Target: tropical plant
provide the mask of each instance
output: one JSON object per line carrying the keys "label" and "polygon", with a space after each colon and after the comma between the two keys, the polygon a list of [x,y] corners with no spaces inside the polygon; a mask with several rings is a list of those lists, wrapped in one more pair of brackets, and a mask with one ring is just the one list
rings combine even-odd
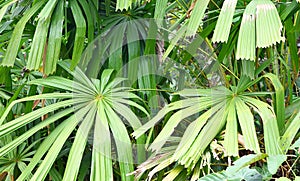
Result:
{"label": "tropical plant", "polygon": [[[223,147],[225,156],[238,156],[238,123],[239,123],[242,135],[240,142],[246,149],[251,150],[255,153],[261,153],[258,138],[256,134],[254,117],[252,109],[259,115],[263,125],[264,152],[270,157],[277,156],[285,154],[295,136],[295,134],[300,127],[298,124],[299,120],[299,113],[291,122],[291,124],[280,140],[280,130],[284,130],[284,127],[279,129],[281,124],[279,119],[273,111],[272,107],[265,103],[253,97],[266,95],[268,93],[262,92],[245,92],[255,81],[250,82],[247,78],[243,77],[240,81],[237,87],[232,86],[230,90],[224,87],[220,87],[209,89],[185,89],[177,93],[185,99],[171,103],[164,108],[151,120],[132,134],[137,137],[142,135],[156,124],[171,111],[177,111],[170,118],[149,148],[158,153],[162,149],[163,145],[168,141],[172,133],[179,123],[188,117],[202,112],[186,129],[175,151],[170,158],[164,165],[166,167],[175,162],[177,162],[187,168],[192,169],[198,164],[206,149],[213,140],[223,128],[226,124]],[[277,87],[277,100],[283,99],[282,88],[278,79],[273,74],[266,74],[265,76],[271,79]],[[271,174],[275,174],[279,165],[284,161],[284,159],[276,163],[271,161],[268,162],[268,168]],[[277,115],[283,114],[282,109],[278,109]],[[277,107],[279,107],[283,101],[278,101]]]}
{"label": "tropical plant", "polygon": [[[4,156],[12,151],[20,145],[23,145],[21,151],[24,149],[24,142],[38,131],[48,125],[53,124],[62,118],[64,121],[54,127],[56,127],[42,143],[27,167],[24,170],[24,162],[22,172],[18,179],[22,180],[27,178],[39,162],[40,159],[46,154],[45,158],[30,180],[44,180],[46,177],[65,142],[75,128],[77,131],[73,144],[70,151],[66,169],[63,180],[74,180],[78,175],[81,159],[80,159],[86,151],[86,145],[89,137],[90,130],[92,130],[92,156],[91,165],[92,169],[91,176],[91,180],[111,180],[113,176],[111,146],[110,130],[112,131],[113,137],[117,147],[121,173],[128,173],[133,171],[131,144],[126,128],[119,115],[125,118],[134,129],[138,128],[142,125],[136,115],[125,105],[130,105],[138,108],[146,114],[148,114],[144,108],[132,101],[128,100],[130,98],[139,99],[136,95],[127,91],[130,88],[122,87],[116,87],[125,79],[112,79],[113,70],[107,69],[102,73],[101,80],[94,79],[90,80],[85,76],[81,70],[78,69],[72,74],[76,80],[72,81],[68,79],[60,77],[50,77],[46,79],[36,79],[28,83],[45,86],[50,86],[67,92],[56,92],[28,97],[14,101],[10,105],[3,114],[1,118],[1,137],[7,138],[13,132],[37,119],[38,117],[55,111],[55,113],[22,134],[16,138],[12,139],[1,146],[1,156]],[[17,103],[36,99],[59,99],[56,103],[41,108],[6,123],[5,119],[12,107]],[[130,179],[124,174],[120,176],[125,180]],[[14,175],[9,169],[9,175]],[[144,152],[138,149],[139,154]],[[78,123],[80,125],[77,130]],[[77,164],[77,168],[73,167]]]}

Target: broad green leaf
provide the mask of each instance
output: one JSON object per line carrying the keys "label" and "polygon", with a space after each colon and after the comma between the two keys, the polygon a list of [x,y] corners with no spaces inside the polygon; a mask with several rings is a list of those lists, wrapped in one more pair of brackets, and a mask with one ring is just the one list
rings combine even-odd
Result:
{"label": "broad green leaf", "polygon": [[179,122],[188,117],[201,111],[202,110],[207,108],[211,105],[209,101],[208,103],[203,102],[203,104],[197,104],[181,110],[172,115],[169,120],[159,134],[155,139],[152,144],[151,143],[150,149],[154,151],[159,151],[171,135],[173,132],[175,128],[179,123]]}
{"label": "broad green leaf", "polygon": [[145,108],[133,101],[121,99],[116,99],[112,98],[109,100],[116,101],[116,103],[121,103],[132,106],[138,109],[144,113],[147,117],[150,117],[149,114]]}
{"label": "broad green leaf", "polygon": [[291,17],[285,21],[285,26],[284,24],[286,31],[287,29],[286,37],[287,35],[287,41],[289,45],[288,48],[289,48],[289,52],[291,60],[292,66],[291,66],[294,73],[294,77],[296,78],[297,76],[297,72],[299,72],[299,61],[298,52],[297,43],[296,32],[295,32],[291,30],[297,27],[295,26],[299,26],[299,23],[297,24],[293,22],[293,18]]}
{"label": "broad green leaf", "polygon": [[66,120],[58,126],[52,131],[50,135],[47,136],[47,137],[39,147],[34,155],[34,156],[30,161],[29,165],[26,168],[17,179],[19,181],[23,180],[28,177],[31,173],[32,171],[40,161],[44,155],[49,149],[56,140],[57,138],[63,130],[74,122],[72,118],[70,116],[70,118]]}
{"label": "broad green leaf", "polygon": [[110,48],[109,49],[109,60],[108,65],[109,63],[109,68],[114,69],[118,71],[122,70],[123,63],[122,56],[122,48],[124,44],[124,40],[125,34],[127,27],[127,23],[121,23],[120,25],[116,25],[109,33]]}
{"label": "broad green leaf", "polygon": [[280,17],[282,21],[284,21],[288,18],[292,17],[296,11],[297,12],[300,8],[300,4],[298,3],[299,1],[297,0],[296,1],[292,1],[284,7],[282,11],[280,11]]}
{"label": "broad green leaf", "polygon": [[183,170],[183,166],[176,166],[175,168],[171,170],[168,174],[162,181],[164,181],[175,180],[175,179]]}
{"label": "broad green leaf", "polygon": [[228,167],[226,170],[226,175],[231,176],[229,175],[233,175],[240,170],[245,167],[247,167],[252,164],[267,157],[267,154],[261,153],[259,154],[250,154],[242,157],[235,161],[233,166]]}
{"label": "broad green leaf", "polygon": [[284,39],[281,35],[281,31],[283,27],[276,8],[273,2],[269,0],[252,0],[247,6],[244,12],[240,30],[239,34],[238,41],[236,56],[237,59],[255,60],[255,47],[261,48],[265,48],[284,40]]}
{"label": "broad green leaf", "polygon": [[105,112],[104,107],[102,102],[99,102],[97,108],[98,106],[98,110],[97,112],[95,125],[94,132],[92,156],[91,171],[90,180],[94,181],[103,180],[112,181],[113,179],[112,163],[111,146],[111,139],[109,127],[108,122],[108,118]]}
{"label": "broad green leaf", "polygon": [[[145,44],[144,56],[139,61],[138,78],[139,76],[138,84],[140,89],[146,89],[155,90],[157,85],[156,76],[158,65],[158,58],[156,50],[156,40],[159,35],[158,34],[158,29],[156,21],[150,20],[149,24],[149,28]],[[157,109],[159,105],[159,104],[156,98],[157,94],[156,91],[148,91],[143,93],[147,95],[149,103],[149,107],[152,109]]]}
{"label": "broad green leaf", "polygon": [[134,82],[137,81],[138,77],[139,58],[141,54],[141,44],[139,40],[139,33],[137,27],[133,23],[129,22],[128,21],[129,25],[127,29],[128,32],[126,37],[127,39],[128,61],[127,65],[128,69],[128,78],[130,82],[130,85],[134,85]]}
{"label": "broad green leaf", "polygon": [[255,63],[254,61],[242,60],[242,75],[248,76],[252,79],[254,79],[255,69]]}
{"label": "broad green leaf", "polygon": [[[121,83],[125,83],[123,82],[129,79],[124,78],[120,78],[116,77],[116,78],[106,85],[104,90],[103,93],[104,94],[109,91],[113,92],[113,90],[114,92],[116,88],[123,88],[123,90],[129,89],[131,88],[122,87],[118,87]],[[116,91],[118,91],[117,89]]]}
{"label": "broad green leaf", "polygon": [[130,8],[131,8],[132,4],[132,0],[117,0],[116,9],[116,11],[119,10],[123,11],[124,9],[127,10]]}
{"label": "broad green leaf", "polygon": [[279,15],[275,6],[273,2],[269,0],[257,0],[256,11],[256,47],[263,48],[268,47],[281,41],[284,41],[284,39],[281,35],[282,28],[283,28]]}
{"label": "broad green leaf", "polygon": [[255,39],[256,41],[255,30],[255,21],[256,5],[257,1],[255,0],[249,3],[246,8],[244,12],[239,32],[237,47],[236,54],[236,59],[238,59],[255,60],[255,56],[256,44]]}
{"label": "broad green leaf", "polygon": [[233,181],[237,181],[244,180],[246,181],[263,180],[263,179],[260,173],[255,169],[250,169],[249,167],[245,167],[241,169],[233,175],[228,176],[228,180]]}
{"label": "broad green leaf", "polygon": [[62,35],[64,16],[64,1],[60,0],[57,5],[52,17],[51,22],[49,33],[47,49],[46,61],[44,69],[44,74],[48,75],[54,73],[56,70],[56,65],[58,61],[60,54],[62,39]]}
{"label": "broad green leaf", "polygon": [[197,163],[207,147],[216,136],[221,130],[224,126],[225,125],[228,112],[228,108],[226,105],[225,107],[226,103],[225,101],[220,104],[223,104],[222,108],[217,111],[211,118],[203,128],[192,145],[188,152],[178,161],[182,164],[186,166],[184,167],[194,168]]}
{"label": "broad green leaf", "polygon": [[[91,47],[92,44],[89,45],[86,49],[82,57],[78,66],[84,70],[87,76],[92,78],[96,78],[98,75],[101,68],[101,63],[107,58],[109,49],[109,40],[106,40],[106,37],[99,37],[93,42],[98,45],[95,47]],[[93,56],[97,56],[100,61],[95,61],[93,60]]]}
{"label": "broad green leaf", "polygon": [[238,133],[237,131],[238,127],[237,122],[237,118],[235,104],[235,98],[233,98],[228,106],[229,106],[228,113],[227,121],[226,125],[226,129],[224,138],[224,142],[225,154],[227,156],[238,156]]}
{"label": "broad green leaf", "polygon": [[105,69],[102,73],[101,77],[100,88],[100,92],[104,93],[106,89],[107,83],[111,78],[112,75],[114,71],[113,69]]}
{"label": "broad green leaf", "polygon": [[132,155],[131,142],[129,137],[125,126],[121,119],[118,116],[112,109],[111,107],[104,102],[105,109],[106,115],[110,117],[109,121],[109,125],[113,134],[114,140],[115,140],[118,154],[118,159],[120,168],[120,172],[122,180],[133,180],[133,176],[127,176],[127,174],[132,172],[133,170],[133,159]]}
{"label": "broad green leaf", "polygon": [[272,155],[268,156],[267,160],[267,164],[269,172],[272,174],[276,174],[276,173],[278,169],[281,165],[287,158],[287,156],[285,155],[279,154],[281,155]]}
{"label": "broad green leaf", "polygon": [[[48,118],[42,122],[35,126],[31,129],[27,131],[23,134],[17,138],[16,138],[11,142],[0,148],[0,157],[4,156],[7,153],[11,151],[21,144],[38,131],[43,128],[58,120],[68,114],[74,111],[74,108],[68,108]],[[1,130],[1,126],[0,128]]]}
{"label": "broad green leaf", "polygon": [[210,109],[204,113],[188,126],[188,127],[185,131],[183,136],[172,158],[174,162],[175,161],[176,161],[185,155],[197,137],[203,126],[207,123],[208,119],[212,117],[224,104],[221,104],[221,103],[214,106]]}
{"label": "broad green leaf", "polygon": [[289,118],[293,115],[297,114],[300,110],[300,99],[297,99],[294,101],[289,105],[285,108],[285,119],[288,119]]}
{"label": "broad green leaf", "polygon": [[76,27],[75,39],[74,44],[72,56],[72,60],[71,67],[69,67],[73,70],[76,67],[80,60],[84,47],[85,42],[86,26],[86,22],[82,13],[81,9],[78,4],[77,0],[70,0],[70,5],[72,13],[73,16],[75,21]]}
{"label": "broad green leaf", "polygon": [[30,51],[26,68],[30,70],[38,70],[40,67],[43,57],[47,39],[48,31],[50,24],[52,13],[53,12],[58,0],[50,0],[45,6],[40,13],[38,17],[38,22],[36,30],[33,39]]}
{"label": "broad green leaf", "polygon": [[29,84],[41,85],[54,88],[65,90],[79,94],[85,94],[86,97],[87,95],[87,99],[90,96],[94,96],[94,94],[93,90],[89,89],[91,88],[87,86],[81,84],[76,81],[74,81],[61,77],[55,76],[51,76],[45,79],[36,79],[29,82]]}
{"label": "broad green leaf", "polygon": [[[3,114],[0,119],[0,124],[1,126],[14,105],[21,102],[35,100],[40,99],[44,99],[61,98],[71,98],[72,96],[72,94],[68,93],[51,93],[47,94],[43,94],[34,96],[27,97],[20,99],[14,101],[8,106]],[[23,119],[21,116],[19,119]],[[61,103],[58,105],[62,104],[64,103]]]}
{"label": "broad green leaf", "polygon": [[86,107],[80,110],[70,117],[69,116],[68,120],[72,120],[69,124],[65,126],[63,130],[57,137],[55,141],[52,145],[44,159],[36,171],[31,179],[31,181],[41,181],[45,179],[55,160],[60,151],[64,144],[67,139],[75,128],[85,115],[90,108],[90,106],[86,106]]}
{"label": "broad green leaf", "polygon": [[17,3],[17,0],[13,0],[9,2],[3,6],[0,10],[0,21],[1,23],[2,19],[6,12],[9,6],[15,3],[16,1]]}
{"label": "broad green leaf", "polygon": [[138,138],[148,130],[153,127],[169,112],[174,110],[181,109],[197,104],[199,104],[202,100],[203,102],[211,100],[210,98],[204,99],[202,99],[198,97],[194,98],[191,98],[187,100],[183,100],[172,103],[163,108],[159,111],[157,115],[156,115],[150,120],[145,124],[137,130],[132,133],[133,136]]}
{"label": "broad green leaf", "polygon": [[29,9],[26,13],[19,21],[15,27],[11,37],[7,48],[6,53],[3,59],[2,64],[4,66],[13,66],[16,59],[18,53],[23,32],[26,24],[33,15],[37,13],[40,9],[47,1],[48,0],[40,0],[42,1],[38,1],[34,6]]}
{"label": "broad green leaf", "polygon": [[[276,95],[276,104],[275,104],[277,120],[278,128],[281,134],[283,134],[282,131],[284,131],[285,127],[285,111],[284,106],[285,108],[284,95],[284,88],[281,83],[277,76],[273,75],[275,74],[268,73],[264,75],[253,81],[246,81],[241,84],[239,83],[242,81],[239,82],[238,87],[239,91],[243,91],[247,88],[253,85],[261,80],[261,79],[266,77],[267,78],[271,81],[274,87]],[[258,95],[262,93],[263,92],[258,92],[260,93],[243,93],[243,95],[253,95],[257,94]],[[242,75],[241,80],[243,79],[246,80],[247,77],[243,76]]]}
{"label": "broad green leaf", "polygon": [[222,6],[222,8],[216,25],[212,39],[212,42],[227,42],[229,36],[233,18],[234,12],[237,2],[237,0],[225,0]]}
{"label": "broad green leaf", "polygon": [[249,108],[240,98],[236,98],[236,107],[238,119],[240,124],[245,141],[245,145],[246,149],[248,149],[252,150],[256,153],[260,153],[260,149],[258,143],[258,139],[256,133],[254,122],[254,118]]}
{"label": "broad green leaf", "polygon": [[198,0],[195,2],[195,6],[193,8],[189,22],[187,26],[186,36],[190,36],[195,35],[202,21],[202,19],[204,16],[204,14],[209,2],[209,0]]}
{"label": "broad green leaf", "polygon": [[93,124],[95,119],[96,107],[94,103],[90,103],[94,105],[91,106],[89,111],[83,119],[79,128],[78,129],[74,140],[69,154],[68,156],[68,160],[66,166],[65,173],[63,177],[63,180],[67,181],[72,180],[76,180],[79,170],[82,157],[84,153],[89,134],[91,128]]}
{"label": "broad green leaf", "polygon": [[285,130],[285,105],[284,92],[284,88],[281,83],[278,77],[273,74],[269,73],[265,75],[262,77],[267,77],[272,83],[274,87],[276,95],[276,112],[278,128],[281,136],[283,134],[283,130]]}
{"label": "broad green leaf", "polygon": [[18,118],[5,124],[1,125],[0,130],[0,137],[2,137],[22,127],[31,122],[44,115],[57,109],[67,107],[73,104],[73,103],[76,104],[76,101],[72,100],[67,100],[65,101],[59,102],[55,104],[50,105],[39,109],[38,110],[25,115]]}
{"label": "broad green leaf", "polygon": [[142,124],[141,123],[137,116],[131,111],[129,107],[128,107],[123,104],[116,102],[115,101],[112,105],[113,109],[127,120],[133,129],[135,130],[140,127],[141,127]]}
{"label": "broad green leaf", "polygon": [[[80,69],[76,68],[73,75],[75,80],[72,81],[65,78],[52,76],[45,79],[36,79],[30,82],[30,84],[53,87],[70,93],[50,93],[27,97],[9,103],[6,111],[0,121],[4,122],[6,116],[10,111],[14,105],[21,102],[42,99],[64,99],[28,113],[4,124],[0,128],[0,136],[4,136],[13,131],[25,126],[29,123],[48,113],[62,108],[66,109],[56,113],[27,131],[23,134],[2,147],[2,154],[8,154],[15,148],[43,128],[66,116],[70,116],[64,120],[52,131],[38,149],[36,153],[32,152],[28,156],[34,155],[31,161],[20,176],[21,180],[27,179],[38,163],[41,163],[30,180],[44,180],[50,172],[52,165],[60,154],[69,154],[68,159],[67,166],[64,172],[64,180],[76,180],[81,166],[81,160],[85,150],[87,141],[91,131],[94,134],[91,166],[92,170],[90,180],[112,180],[113,176],[112,149],[111,150],[110,129],[116,144],[121,180],[133,180],[133,176],[126,175],[133,172],[133,159],[131,141],[122,119],[125,118],[135,130],[142,125],[134,112],[127,106],[131,106],[141,110],[148,116],[146,109],[130,99],[141,99],[130,91],[131,89],[127,87],[119,87],[120,83],[126,79],[120,78],[115,78],[112,76],[113,70],[104,70],[100,80],[94,79],[90,80]],[[66,150],[61,150],[70,135],[74,131],[76,131],[76,135],[70,151]],[[138,150],[139,161],[143,160],[140,153],[141,152],[145,153],[144,148]],[[139,144],[145,144],[144,137],[136,141]],[[81,124],[78,129],[75,129],[80,122]],[[98,171],[103,169],[103,173]],[[69,114],[75,111],[73,115]],[[44,160],[41,160],[44,156]]]}
{"label": "broad green leaf", "polygon": [[215,87],[217,88],[207,89],[185,89],[180,91],[176,93],[174,93],[175,95],[178,94],[184,97],[196,97],[201,96],[206,97],[213,96],[217,96],[226,97],[224,96],[233,94],[230,90],[224,87]]}
{"label": "broad green leaf", "polygon": [[288,150],[297,133],[299,133],[300,125],[300,112],[298,112],[298,113],[293,119],[283,135],[280,141],[280,146],[284,153],[286,153]]}
{"label": "broad green leaf", "polygon": [[265,143],[265,149],[267,154],[270,155],[276,155],[281,154],[281,150],[279,146],[279,132],[278,127],[276,123],[276,117],[273,112],[271,107],[267,104],[266,103],[250,97],[246,97],[242,96],[241,98],[251,106],[260,116],[263,122],[264,139]]}
{"label": "broad green leaf", "polygon": [[17,165],[21,172],[25,170],[25,169],[27,165],[23,162],[19,161],[18,160]]}
{"label": "broad green leaf", "polygon": [[89,92],[95,95],[99,94],[98,93],[98,90],[96,89],[96,85],[94,85],[90,79],[86,76],[82,70],[77,67],[75,70],[74,79],[74,81],[75,79],[74,84],[77,86],[78,84],[76,85],[77,81],[79,83],[79,86],[81,82],[82,86],[86,86],[89,90]]}
{"label": "broad green leaf", "polygon": [[168,0],[157,0],[155,6],[156,6],[154,15],[154,19],[155,19],[159,27],[161,27],[165,16],[166,9],[168,4]]}
{"label": "broad green leaf", "polygon": [[93,16],[91,12],[91,8],[88,3],[87,1],[83,0],[79,0],[79,2],[86,16],[85,16],[87,20],[87,26],[88,34],[87,32],[88,42],[92,42],[94,38],[94,32],[95,32],[94,28],[95,24],[94,26]]}

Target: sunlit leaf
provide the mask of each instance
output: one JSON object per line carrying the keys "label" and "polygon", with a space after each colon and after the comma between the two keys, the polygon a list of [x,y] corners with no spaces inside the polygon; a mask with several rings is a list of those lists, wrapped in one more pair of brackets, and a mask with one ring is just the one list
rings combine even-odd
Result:
{"label": "sunlit leaf", "polygon": [[230,32],[232,22],[235,8],[237,3],[237,0],[225,0],[222,6],[222,8],[216,25],[212,39],[213,42],[227,42]]}
{"label": "sunlit leaf", "polygon": [[47,1],[45,0],[41,0],[28,10],[25,15],[21,18],[15,27],[8,45],[6,52],[7,52],[4,57],[2,63],[3,66],[13,66],[18,53],[23,32],[26,24],[29,20],[36,12],[40,10],[40,9]]}

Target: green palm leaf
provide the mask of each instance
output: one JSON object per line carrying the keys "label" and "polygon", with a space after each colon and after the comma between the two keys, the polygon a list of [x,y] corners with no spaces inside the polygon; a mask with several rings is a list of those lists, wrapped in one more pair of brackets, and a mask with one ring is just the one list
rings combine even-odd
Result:
{"label": "green palm leaf", "polygon": [[204,16],[204,14],[209,2],[211,1],[207,0],[197,0],[193,9],[191,13],[191,16],[189,22],[187,26],[187,29],[186,36],[190,36],[194,35],[197,31],[202,21],[202,19]]}
{"label": "green palm leaf", "polygon": [[72,60],[71,69],[74,69],[79,62],[84,48],[85,37],[86,31],[86,22],[83,15],[78,3],[77,0],[71,0],[70,2],[70,6],[73,14],[76,26],[76,31],[74,45],[72,56]]}
{"label": "green palm leaf", "polygon": [[48,2],[39,14],[37,27],[35,32],[31,49],[29,55],[27,64],[27,68],[31,70],[33,69],[36,70],[40,68],[40,65],[43,57],[43,53],[45,48],[46,41],[48,34],[48,29],[50,25],[50,23],[51,17],[58,0],[50,0],[52,1],[48,1]]}
{"label": "green palm leaf", "polygon": [[46,61],[44,73],[47,75],[51,74],[51,73],[55,72],[57,63],[60,55],[61,42],[62,38],[62,33],[64,17],[64,1],[59,1],[54,11],[53,16],[50,27],[49,34],[47,49]]}
{"label": "green palm leaf", "polygon": [[232,22],[235,8],[237,3],[237,0],[225,0],[222,7],[218,20],[216,25],[212,39],[213,42],[227,42],[230,32]]}
{"label": "green palm leaf", "polygon": [[16,0],[12,0],[3,4],[5,4],[2,8],[1,6],[0,13],[0,21],[1,23],[2,19],[6,12],[9,6],[15,3],[16,2],[18,1]]}
{"label": "green palm leaf", "polygon": [[[40,164],[30,180],[44,180],[48,174],[61,149],[72,133],[76,130],[76,135],[71,148],[64,175],[63,180],[77,180],[82,158],[86,150],[86,143],[90,140],[89,136],[92,135],[93,145],[91,165],[92,169],[91,180],[112,180],[112,150],[111,145],[113,139],[116,144],[117,158],[119,162],[120,172],[122,180],[132,180],[134,176],[126,176],[133,171],[133,165],[132,144],[125,125],[122,120],[124,117],[135,130],[142,125],[140,121],[128,106],[130,105],[139,109],[147,115],[147,111],[142,107],[129,99],[139,99],[139,97],[128,91],[130,89],[118,86],[126,79],[119,78],[113,79],[113,70],[104,70],[100,80],[95,79],[89,80],[79,68],[74,73],[74,81],[59,77],[53,76],[47,79],[37,79],[30,82],[32,84],[54,87],[71,93],[51,93],[28,97],[14,101],[6,110],[3,114],[0,120],[2,124],[0,127],[0,137],[6,136],[33,121],[46,114],[54,114],[45,120],[7,144],[0,148],[1,152],[1,156],[8,154],[15,148],[21,144],[42,128],[52,123],[62,121],[46,138],[38,149],[33,158],[27,167],[22,167],[23,171],[19,178],[21,180],[28,177],[44,155],[45,157]],[[49,99],[57,98],[62,100],[42,108],[38,109],[6,123],[5,118],[13,106],[20,102],[41,99]],[[65,110],[53,113],[61,108],[66,108]],[[113,135],[110,139],[110,131]]]}
{"label": "green palm leaf", "polygon": [[182,100],[169,104],[147,123],[135,131],[133,135],[137,137],[143,134],[152,127],[167,114],[174,110],[178,110],[169,119],[162,130],[149,147],[158,153],[169,139],[175,128],[178,124],[186,118],[201,112],[201,113],[186,129],[183,136],[172,157],[170,164],[175,161],[188,168],[194,168],[209,144],[223,128],[226,123],[224,147],[227,156],[238,155],[237,127],[239,122],[244,139],[246,149],[252,150],[256,153],[260,153],[260,148],[254,124],[253,110],[260,116],[263,121],[265,140],[266,153],[271,156],[280,154],[279,143],[279,130],[277,125],[276,116],[271,106],[259,100],[244,94],[245,88],[249,84],[249,80],[245,79],[241,79],[238,87],[232,87],[232,90],[222,87],[208,89],[184,90],[177,93],[182,96]]}
{"label": "green palm leaf", "polygon": [[283,27],[276,8],[274,4],[269,0],[255,0],[250,2],[247,6],[243,15],[238,41],[236,56],[237,59],[244,59],[255,60],[255,51],[256,47],[261,48],[268,47],[277,43],[285,39],[281,36],[281,32]]}
{"label": "green palm leaf", "polygon": [[123,11],[124,9],[127,10],[130,8],[132,8],[132,5],[139,4],[140,2],[140,0],[117,0],[116,5],[116,11],[119,10]]}
{"label": "green palm leaf", "polygon": [[34,6],[29,9],[26,13],[20,20],[17,24],[13,31],[12,36],[9,42],[6,53],[2,62],[2,65],[5,66],[13,66],[18,53],[23,32],[26,24],[33,15],[38,11],[39,11],[42,6],[48,1],[45,0],[41,0],[43,1],[38,1],[38,3],[34,4]]}

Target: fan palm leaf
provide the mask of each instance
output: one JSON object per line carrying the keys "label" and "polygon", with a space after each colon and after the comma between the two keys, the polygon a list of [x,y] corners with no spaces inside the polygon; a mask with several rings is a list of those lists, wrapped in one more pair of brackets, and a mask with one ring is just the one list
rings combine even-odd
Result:
{"label": "fan palm leaf", "polygon": [[244,12],[240,30],[237,47],[236,58],[239,59],[255,60],[255,51],[256,47],[261,48],[268,47],[277,43],[285,39],[281,36],[281,32],[283,27],[275,5],[269,0],[254,0],[249,3]]}
{"label": "fan palm leaf", "polygon": [[[1,63],[2,66],[12,67],[14,64],[20,50],[21,45],[23,45],[23,38],[26,33],[25,27],[29,24],[36,25],[36,27],[32,33],[33,33],[32,43],[30,47],[29,55],[26,67],[30,70],[41,70],[46,75],[53,74],[56,70],[57,61],[61,58],[61,49],[63,37],[69,36],[70,32],[67,28],[67,24],[70,24],[70,30],[75,32],[74,37],[74,42],[70,40],[71,45],[70,50],[72,50],[72,68],[75,68],[80,59],[85,46],[85,40],[87,35],[89,42],[93,39],[95,31],[94,30],[94,26],[98,23],[97,16],[93,19],[91,16],[92,13],[97,14],[94,3],[87,3],[80,0],[73,0],[69,1],[69,6],[65,6],[65,0],[53,0],[47,1],[43,0],[37,2],[33,1],[28,2],[25,6],[29,9],[25,13],[21,19],[18,20],[13,31],[7,47],[4,57]],[[7,7],[17,1],[10,1],[0,9],[0,21],[6,12]],[[70,8],[74,21],[74,26],[71,21],[66,21],[66,10]],[[32,39],[25,39],[31,41],[31,40]]]}
{"label": "fan palm leaf", "polygon": [[245,148],[253,151],[256,153],[261,153],[254,123],[254,118],[252,110],[258,114],[262,120],[264,128],[266,153],[271,156],[280,154],[281,150],[279,144],[279,131],[275,114],[271,106],[255,98],[252,98],[250,94],[244,91],[250,83],[245,79],[241,79],[237,87],[232,86],[232,88],[228,89],[224,87],[220,87],[209,89],[188,89],[180,91],[176,94],[180,95],[183,99],[169,104],[147,123],[132,133],[136,137],[141,136],[163,118],[167,114],[172,111],[176,111],[169,119],[162,130],[154,140],[149,148],[158,153],[169,139],[177,125],[184,119],[201,112],[200,116],[191,123],[184,132],[184,134],[171,159],[169,164],[176,161],[188,168],[194,168],[207,147],[222,129],[226,124],[224,146],[226,156],[238,156],[238,144],[237,137],[238,129],[237,125],[239,124],[244,138]]}
{"label": "fan palm leaf", "polygon": [[[116,147],[120,170],[122,180],[132,180],[132,176],[125,175],[133,171],[133,159],[131,143],[126,127],[122,120],[123,118],[127,120],[131,127],[135,129],[142,125],[134,113],[128,106],[130,105],[139,109],[147,115],[149,113],[142,107],[129,99],[139,99],[139,97],[128,91],[129,88],[118,86],[126,79],[120,78],[113,78],[113,70],[108,69],[104,70],[100,80],[96,79],[89,80],[80,69],[76,69],[74,75],[75,79],[74,81],[64,78],[52,76],[50,79],[37,79],[30,82],[32,84],[53,87],[66,91],[66,93],[51,93],[28,97],[14,101],[5,111],[0,120],[0,137],[4,137],[44,115],[56,111],[53,115],[39,123],[29,130],[15,139],[0,148],[1,156],[5,156],[41,129],[49,124],[63,120],[51,133],[43,142],[29,164],[24,170],[18,179],[22,180],[33,174],[31,180],[42,180],[46,177],[63,146],[75,129],[76,133],[69,155],[64,175],[62,180],[76,180],[81,163],[90,135],[92,135],[92,158],[91,165],[92,169],[91,180],[112,180],[112,150],[111,145],[114,139]],[[6,123],[5,118],[13,106],[20,102],[41,99],[54,99],[61,99],[61,101],[36,110],[22,116]],[[32,170],[42,161],[35,172]],[[113,135],[110,139],[110,131]],[[45,155],[44,159],[41,158]]]}

